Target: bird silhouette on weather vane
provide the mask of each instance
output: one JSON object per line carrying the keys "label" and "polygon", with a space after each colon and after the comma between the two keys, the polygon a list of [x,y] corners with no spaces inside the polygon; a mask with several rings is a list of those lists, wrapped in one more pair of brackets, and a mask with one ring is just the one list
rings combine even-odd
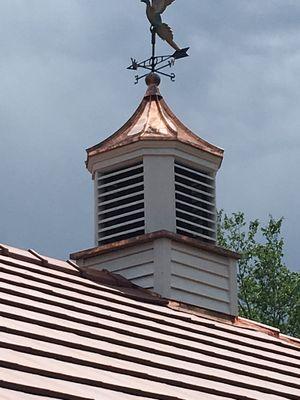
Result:
{"label": "bird silhouette on weather vane", "polygon": [[180,49],[173,40],[173,33],[171,29],[167,24],[162,22],[162,18],[161,16],[168,6],[172,4],[176,0],[152,0],[152,6],[149,0],[140,0],[148,5],[146,9],[146,14],[151,25],[161,39],[166,41],[171,47],[177,51],[181,50]]}
{"label": "bird silhouette on weather vane", "polygon": [[[189,47],[181,49],[174,41],[173,33],[171,28],[167,24],[162,21],[162,15],[164,12],[175,0],[151,0],[142,0],[140,1],[146,4],[146,15],[151,25],[150,29],[152,38],[152,56],[146,60],[139,62],[135,59],[131,58],[132,64],[127,68],[131,70],[137,70],[140,68],[169,77],[173,82],[175,79],[175,73],[169,74],[162,72],[164,68],[173,66],[176,60],[189,56],[187,53]],[[164,56],[156,56],[156,36],[159,36],[162,40],[167,42],[175,51],[173,54]],[[141,76],[136,75],[136,84],[141,79],[148,75],[148,72]]]}

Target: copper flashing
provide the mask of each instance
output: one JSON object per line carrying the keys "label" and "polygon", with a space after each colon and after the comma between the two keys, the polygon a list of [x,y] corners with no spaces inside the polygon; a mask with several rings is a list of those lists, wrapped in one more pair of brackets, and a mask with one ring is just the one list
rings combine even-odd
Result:
{"label": "copper flashing", "polygon": [[146,289],[141,288],[131,282],[122,276],[111,272],[106,270],[101,270],[98,268],[89,267],[87,268],[81,268],[81,275],[86,278],[98,283],[116,288],[117,288],[127,295],[128,297],[136,300],[141,301],[163,305],[168,305],[168,300],[163,299],[158,295]]}
{"label": "copper flashing", "polygon": [[279,338],[280,334],[280,330],[274,327],[263,324],[255,321],[249,320],[245,318],[239,317],[236,322],[237,325],[245,327],[249,327],[249,329],[253,329],[266,333],[271,336],[273,336]]}
{"label": "copper flashing", "polygon": [[152,233],[141,235],[134,238],[127,239],[97,247],[73,253],[69,257],[74,260],[84,259],[94,257],[98,255],[121,249],[139,244],[150,242],[162,238],[167,238],[177,242],[187,244],[200,249],[207,251],[212,252],[219,255],[232,258],[237,260],[241,257],[239,254],[234,252],[215,245],[209,244],[202,241],[198,239],[194,239],[187,236],[182,235],[163,230]]}
{"label": "copper flashing", "polygon": [[201,308],[201,307],[173,300],[169,300],[168,307],[174,310],[197,316],[211,320],[216,321],[227,324],[234,324],[236,321],[236,317],[230,315],[215,311],[207,309]]}
{"label": "copper flashing", "polygon": [[192,146],[222,159],[224,151],[202,139],[186,127],[175,115],[168,106],[161,95],[157,86],[151,84],[138,108],[130,119],[114,134],[100,143],[88,149],[87,148],[88,159],[96,155],[124,146],[140,141],[146,140],[177,141]]}

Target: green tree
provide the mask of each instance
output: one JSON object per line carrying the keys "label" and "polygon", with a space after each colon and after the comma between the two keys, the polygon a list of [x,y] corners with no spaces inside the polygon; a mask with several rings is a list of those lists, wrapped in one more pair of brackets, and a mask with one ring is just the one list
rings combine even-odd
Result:
{"label": "green tree", "polygon": [[300,338],[300,273],[290,271],[283,262],[283,253],[284,243],[281,233],[283,218],[277,220],[270,216],[268,222],[263,226],[258,219],[247,223],[244,213],[240,212],[228,216],[221,210],[218,215],[218,244],[241,254],[238,271],[239,299],[239,308],[241,316],[269,325],[279,328],[282,332]]}

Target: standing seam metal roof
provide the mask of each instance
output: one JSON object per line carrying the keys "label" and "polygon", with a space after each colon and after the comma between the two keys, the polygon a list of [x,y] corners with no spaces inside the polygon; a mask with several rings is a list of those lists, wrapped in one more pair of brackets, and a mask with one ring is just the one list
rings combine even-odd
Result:
{"label": "standing seam metal roof", "polygon": [[185,400],[257,399],[261,400],[300,399],[300,341],[280,335],[277,330],[241,319],[222,322],[172,309],[172,304],[135,287],[125,288],[100,284],[83,277],[82,273],[71,263],[40,256],[36,253],[0,246],[1,303],[0,308],[1,327],[0,400],[68,399],[72,400],[105,399],[132,400],[136,399]]}

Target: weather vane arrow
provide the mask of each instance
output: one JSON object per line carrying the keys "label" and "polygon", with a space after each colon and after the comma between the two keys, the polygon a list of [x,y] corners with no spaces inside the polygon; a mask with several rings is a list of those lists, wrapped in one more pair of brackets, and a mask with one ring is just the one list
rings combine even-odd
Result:
{"label": "weather vane arrow", "polygon": [[[167,67],[172,67],[177,60],[188,56],[187,52],[190,48],[188,47],[182,49],[174,42],[174,38],[172,30],[167,24],[162,21],[162,15],[166,8],[172,4],[175,0],[151,0],[142,0],[140,1],[146,3],[146,11],[147,17],[151,25],[150,29],[152,37],[152,56],[144,61],[139,62],[135,59],[131,59],[132,62],[128,69],[137,71],[140,68],[169,77],[173,82],[175,79],[175,73],[168,74],[161,71]],[[167,42],[175,51],[172,55],[156,56],[156,34],[163,40]],[[136,84],[141,79],[148,75],[148,72],[142,76],[136,75]]]}

